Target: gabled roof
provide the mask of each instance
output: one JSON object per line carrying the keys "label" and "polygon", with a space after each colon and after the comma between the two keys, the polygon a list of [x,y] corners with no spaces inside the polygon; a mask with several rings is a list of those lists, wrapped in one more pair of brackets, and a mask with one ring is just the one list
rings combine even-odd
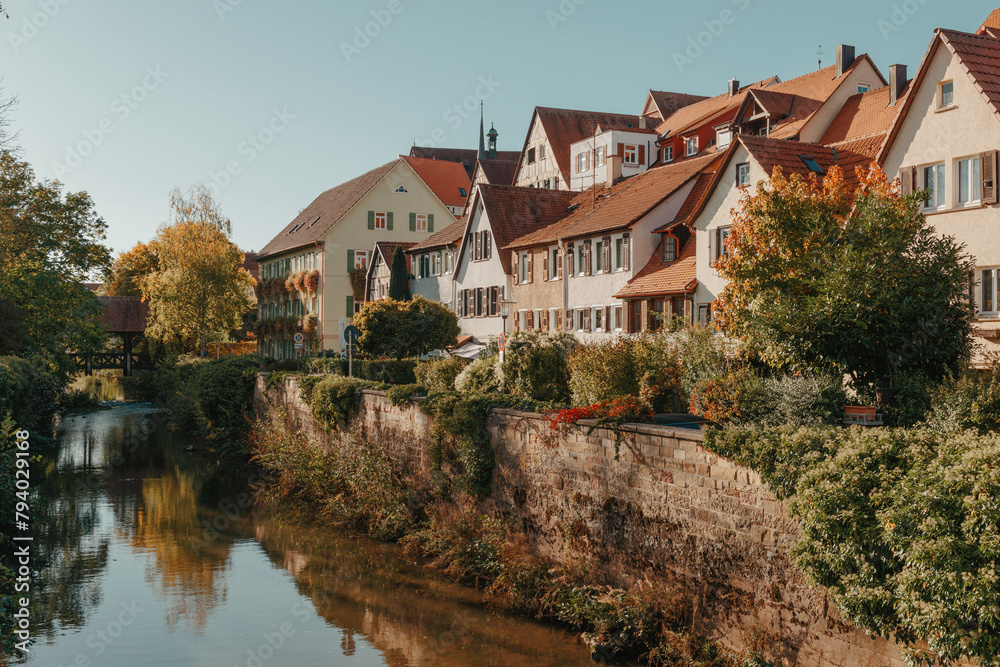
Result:
{"label": "gabled roof", "polygon": [[[581,193],[569,191],[508,186],[479,185],[470,210],[475,211],[477,201],[482,201],[491,227],[494,247],[499,256],[505,272],[510,274],[512,269],[508,247],[513,240],[538,229],[552,224],[566,215],[568,205]],[[464,246],[468,237],[466,231],[473,217],[466,216],[467,223],[459,255],[465,257]],[[459,266],[456,262],[456,272]]]}
{"label": "gabled roof", "polygon": [[750,89],[741,107],[741,110],[753,100],[765,112],[775,116],[784,117],[791,113],[796,97],[794,94],[765,89]]}
{"label": "gabled roof", "polygon": [[[470,181],[474,174],[474,170],[478,157],[478,150],[473,149],[424,147],[413,145],[408,155],[415,157],[461,163],[465,170]],[[520,153],[516,151],[497,151],[496,160],[518,160]]]}
{"label": "gabled roof", "polygon": [[696,176],[700,170],[711,164],[719,155],[696,158],[651,169],[618,183],[611,188],[578,193],[573,203],[578,205],[574,210],[565,214],[562,220],[552,225],[524,235],[510,243],[509,248],[522,248],[627,228],[631,226]]}
{"label": "gabled roof", "polygon": [[459,163],[447,161],[408,156],[401,156],[401,159],[409,164],[419,176],[446,206],[464,206],[467,200],[470,184],[470,180],[463,166]]}
{"label": "gabled roof", "polygon": [[[952,52],[980,92],[985,101],[990,104],[994,112],[1000,116],[1000,40],[985,34],[979,35],[938,28],[935,34],[913,80],[910,84],[911,91],[918,90],[926,78],[930,64],[939,47],[943,44]],[[916,97],[916,94],[908,94],[878,156],[881,162],[895,139]],[[991,19],[1000,10],[996,10],[990,15]]]}
{"label": "gabled roof", "polygon": [[889,85],[865,93],[853,95],[847,100],[819,142],[828,145],[856,141],[876,136],[884,139],[912,86],[912,80],[893,105],[889,106],[890,94]]}
{"label": "gabled roof", "polygon": [[316,243],[346,214],[397,164],[399,160],[394,160],[364,174],[324,192],[299,214],[277,235],[261,249],[257,256],[258,261],[273,255]]}
{"label": "gabled roof", "polygon": [[420,251],[436,249],[458,244],[461,239],[462,239],[467,222],[467,215],[457,221],[438,231],[433,234],[425,240],[415,244],[406,250],[409,255]]}
{"label": "gabled roof", "polygon": [[645,267],[621,289],[615,294],[614,298],[632,298],[677,293],[691,292],[697,284],[696,275],[696,239],[692,235],[684,245],[679,256],[675,261],[668,263],[662,261],[661,254],[662,238]]}
{"label": "gabled roof", "polygon": [[[775,167],[780,166],[785,177],[795,174],[806,176],[813,173],[802,157],[812,158],[823,170],[824,174],[834,166],[838,166],[843,170],[845,180],[852,184],[857,180],[853,168],[872,161],[872,156],[859,155],[846,150],[810,143],[746,135],[740,135],[739,140],[754,159],[770,177]],[[816,174],[821,178],[823,174]]]}
{"label": "gabled roof", "polygon": [[992,37],[1000,37],[1000,9],[994,9],[981,26],[977,32],[980,35],[988,35]]}
{"label": "gabled roof", "polygon": [[563,183],[570,183],[570,146],[580,140],[593,135],[597,126],[640,129],[640,116],[625,114],[540,107],[535,107],[523,148],[519,157],[519,164],[523,164],[523,158],[531,133],[531,129],[537,122],[542,124],[552,154],[556,161]]}
{"label": "gabled roof", "polygon": [[145,330],[149,312],[149,304],[139,297],[129,296],[121,297],[99,296],[97,298],[103,307],[102,314],[102,324],[110,333],[132,333],[141,332]]}
{"label": "gabled roof", "polygon": [[709,98],[705,96],[673,92],[649,90],[643,111],[643,115],[650,115],[646,112],[652,107],[658,112],[661,121],[678,110],[691,104],[702,101]]}
{"label": "gabled roof", "polygon": [[512,185],[516,176],[519,164],[516,158],[512,160],[502,160],[498,158],[479,160],[476,166],[478,170],[482,170],[489,184],[494,185]]}
{"label": "gabled roof", "polygon": [[740,88],[738,94],[731,97],[726,93],[691,104],[680,109],[669,116],[655,129],[664,138],[682,134],[703,125],[708,121],[721,115],[725,112],[735,110],[743,101],[746,91],[751,88],[765,88],[781,81],[776,75],[763,80]]}
{"label": "gabled roof", "polygon": [[693,215],[710,193],[716,174],[723,164],[724,160],[718,160],[700,172],[694,185],[673,220],[654,230],[654,232],[666,232],[681,224],[690,225]]}

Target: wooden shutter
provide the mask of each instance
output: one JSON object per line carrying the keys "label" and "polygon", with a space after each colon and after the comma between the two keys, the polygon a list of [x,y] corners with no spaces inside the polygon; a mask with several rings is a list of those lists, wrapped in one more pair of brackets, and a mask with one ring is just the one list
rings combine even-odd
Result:
{"label": "wooden shutter", "polygon": [[610,236],[605,236],[603,239],[602,249],[603,255],[603,262],[604,270],[607,274],[613,271],[612,263],[612,240]]}
{"label": "wooden shutter", "polygon": [[558,330],[562,328],[562,311],[560,310],[555,311],[556,319],[555,318],[554,328]]}
{"label": "wooden shutter", "polygon": [[567,249],[564,258],[566,265],[565,275],[568,277],[575,275],[573,262],[575,261],[575,254],[574,256],[575,248],[573,243],[567,245]]}
{"label": "wooden shutter", "polygon": [[514,313],[513,320],[513,331],[520,331],[520,313]]}
{"label": "wooden shutter", "polygon": [[386,212],[386,227],[387,231],[393,231],[393,212]]}
{"label": "wooden shutter", "polygon": [[433,214],[429,214],[427,215],[428,227],[428,232],[433,234],[434,230],[434,216]]}
{"label": "wooden shutter", "polygon": [[986,205],[998,203],[998,195],[996,182],[997,170],[997,150],[983,152],[980,156],[981,168],[981,204]]}
{"label": "wooden shutter", "polygon": [[549,311],[544,309],[541,313],[541,317],[540,328],[547,330],[549,330]]}
{"label": "wooden shutter", "polygon": [[375,222],[375,211],[371,210],[368,213],[368,230],[374,230]]}
{"label": "wooden shutter", "polygon": [[550,277],[549,264],[548,251],[546,250],[543,256],[543,280],[548,282],[551,278]]}
{"label": "wooden shutter", "polygon": [[909,196],[914,190],[914,186],[916,167],[902,167],[900,170],[900,192],[902,196]]}
{"label": "wooden shutter", "polygon": [[566,331],[572,331],[573,323],[573,310],[567,309],[565,312],[565,316],[563,324]]}
{"label": "wooden shutter", "polygon": [[530,310],[526,312],[526,331],[531,331],[534,327],[534,312]]}
{"label": "wooden shutter", "polygon": [[588,308],[583,311],[584,328],[583,326],[585,332],[589,332],[592,330],[591,323],[592,309]]}
{"label": "wooden shutter", "polygon": [[612,306],[606,306],[605,308],[604,327],[604,331],[608,332],[612,331],[613,328],[611,324]]}
{"label": "wooden shutter", "polygon": [[414,232],[416,231],[416,213],[412,212],[409,215],[409,231]]}
{"label": "wooden shutter", "polygon": [[625,152],[624,143],[618,143],[617,146],[617,155],[624,160],[624,154]]}
{"label": "wooden shutter", "polygon": [[347,296],[346,301],[347,319],[352,318],[354,313],[354,296]]}
{"label": "wooden shutter", "polygon": [[354,255],[355,253],[353,249],[349,249],[347,252],[347,261],[348,271],[355,269],[355,260]]}
{"label": "wooden shutter", "polygon": [[648,309],[649,302],[644,299],[639,302],[640,324],[640,331],[644,331],[648,329],[649,307]]}
{"label": "wooden shutter", "polygon": [[585,267],[584,274],[588,276],[592,274],[592,245],[589,240],[584,242],[584,247]]}
{"label": "wooden shutter", "polygon": [[630,270],[630,235],[627,233],[623,235],[623,269],[627,271]]}
{"label": "wooden shutter", "polygon": [[638,147],[638,163],[641,167],[645,165],[645,146],[640,144]]}
{"label": "wooden shutter", "polygon": [[533,253],[529,250],[526,255],[527,259],[527,282],[529,283],[533,282]]}

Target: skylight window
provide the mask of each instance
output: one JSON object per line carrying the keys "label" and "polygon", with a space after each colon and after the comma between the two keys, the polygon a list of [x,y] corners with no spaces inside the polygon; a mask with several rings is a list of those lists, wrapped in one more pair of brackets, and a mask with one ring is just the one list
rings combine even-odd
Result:
{"label": "skylight window", "polygon": [[467,195],[466,189],[463,187],[459,187],[460,196],[462,197],[466,197]]}
{"label": "skylight window", "polygon": [[819,174],[823,174],[824,172],[823,168],[818,164],[814,158],[810,156],[800,155],[799,158],[806,166],[809,170],[815,173]]}

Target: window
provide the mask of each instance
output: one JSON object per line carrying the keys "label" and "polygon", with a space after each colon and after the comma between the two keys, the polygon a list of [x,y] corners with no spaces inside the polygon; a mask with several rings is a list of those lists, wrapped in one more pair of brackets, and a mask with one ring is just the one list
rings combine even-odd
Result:
{"label": "window", "polygon": [[633,165],[638,164],[638,151],[636,145],[625,144],[624,149],[624,164]]}
{"label": "window", "polygon": [[598,167],[604,166],[605,162],[605,146],[600,146],[595,149],[595,166]]}
{"label": "window", "polygon": [[535,149],[533,148],[528,149],[526,158],[527,164],[533,164],[535,161]]}
{"label": "window", "polygon": [[857,93],[861,94],[866,93],[870,91],[870,85],[866,83],[859,83],[857,87]]}
{"label": "window", "polygon": [[706,304],[707,305],[698,305],[698,323],[703,326],[708,325],[711,321],[711,306]]}
{"label": "window", "polygon": [[717,147],[722,148],[728,147],[731,143],[732,137],[732,130],[727,128],[717,130]]}
{"label": "window", "polygon": [[809,170],[815,173],[820,174],[824,173],[823,169],[812,156],[800,155],[799,158],[805,165]]}
{"label": "window", "polygon": [[557,176],[553,178],[553,189],[558,190],[559,188],[559,177]]}
{"label": "window", "polygon": [[576,154],[576,172],[581,173],[589,168],[588,159],[588,153],[586,151]]}
{"label": "window", "polygon": [[980,161],[979,157],[959,160],[957,164],[958,170],[958,204],[962,206],[975,204],[979,204],[981,199],[981,184]]}
{"label": "window", "polygon": [[697,154],[698,150],[698,137],[694,136],[685,140],[686,156],[692,156]]}
{"label": "window", "polygon": [[387,214],[384,212],[375,212],[374,221],[374,228],[377,229],[383,229],[383,230],[387,228]]}
{"label": "window", "polygon": [[715,230],[715,246],[712,261],[713,265],[722,256],[727,255],[727,251],[725,243],[729,236],[731,227],[720,227]]}
{"label": "window", "polygon": [[750,167],[749,163],[741,163],[736,165],[736,185],[739,187],[750,185]]}
{"label": "window", "polygon": [[604,272],[604,262],[603,241],[599,240],[596,241],[595,256],[595,264],[596,262],[595,271],[598,272]]}
{"label": "window", "polygon": [[927,192],[924,202],[924,210],[935,210],[944,207],[945,203],[944,199],[945,187],[945,172],[944,163],[926,166],[922,168],[923,180],[923,184]]}
{"label": "window", "polygon": [[673,146],[664,146],[662,152],[662,162],[670,162],[674,160],[673,151]]}
{"label": "window", "polygon": [[615,242],[615,265],[614,263],[615,270],[621,270],[623,267],[624,245],[624,238],[617,238]]}
{"label": "window", "polygon": [[546,146],[545,144],[541,144],[538,148],[538,159],[543,161],[546,157]]}
{"label": "window", "polygon": [[620,305],[613,308],[613,319],[614,317],[613,326],[615,331],[621,331],[623,328],[623,306]]}
{"label": "window", "polygon": [[417,232],[428,232],[428,218],[427,214],[417,214],[415,219]]}
{"label": "window", "polygon": [[603,331],[604,326],[603,317],[604,311],[604,307],[598,306],[593,308],[593,313],[594,331]]}
{"label": "window", "polygon": [[981,294],[980,313],[995,313],[999,310],[998,305],[997,296],[998,278],[1000,278],[1000,269],[983,269],[980,276]]}
{"label": "window", "polygon": [[353,268],[358,269],[365,269],[367,266],[368,254],[368,250],[355,250],[353,254],[354,266]]}
{"label": "window", "polygon": [[461,197],[467,197],[467,192],[465,188],[463,187],[459,187],[459,192]]}
{"label": "window", "polygon": [[519,254],[518,269],[518,283],[523,284],[528,282],[528,252],[522,252]]}
{"label": "window", "polygon": [[670,235],[664,235],[663,239],[662,254],[662,262],[669,263],[675,261],[677,256],[677,238]]}
{"label": "window", "polygon": [[580,243],[578,251],[578,260],[577,275],[586,275],[586,254],[584,244]]}
{"label": "window", "polygon": [[557,280],[560,276],[560,270],[559,251],[557,247],[550,249],[549,270],[549,280]]}
{"label": "window", "polygon": [[403,194],[408,193],[408,191],[403,185],[399,185],[393,192]]}
{"label": "window", "polygon": [[939,83],[939,108],[949,107],[954,105],[954,85],[953,81]]}

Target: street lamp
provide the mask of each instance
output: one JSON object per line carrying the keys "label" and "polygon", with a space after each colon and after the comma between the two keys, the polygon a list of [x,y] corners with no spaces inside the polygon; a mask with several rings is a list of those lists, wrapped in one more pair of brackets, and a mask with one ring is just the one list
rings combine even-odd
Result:
{"label": "street lamp", "polygon": [[[500,313],[502,320],[502,335],[506,338],[506,320],[510,315],[513,307],[516,303],[516,301],[505,297],[499,301]],[[504,361],[504,349],[500,349],[501,363]]]}

